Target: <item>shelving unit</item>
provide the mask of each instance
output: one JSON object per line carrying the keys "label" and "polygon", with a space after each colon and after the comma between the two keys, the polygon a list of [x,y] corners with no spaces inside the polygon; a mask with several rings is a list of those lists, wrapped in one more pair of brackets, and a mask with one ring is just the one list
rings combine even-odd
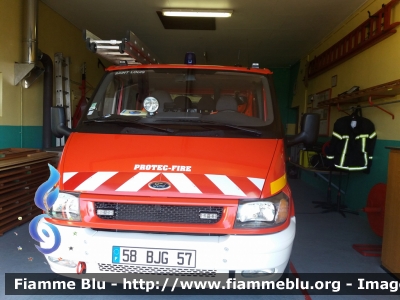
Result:
{"label": "shelving unit", "polygon": [[[372,101],[393,97],[400,94],[400,79],[393,81],[389,82],[369,88],[357,91],[350,94],[345,94],[328,100],[322,101],[318,103],[318,107],[331,106],[336,105],[340,111],[340,104],[356,104],[366,102],[368,102],[371,107],[375,107],[385,112],[390,115],[394,119],[394,115],[388,111],[382,108],[381,106],[389,103],[384,103],[376,104]],[[390,104],[400,102],[400,100],[390,102]]]}

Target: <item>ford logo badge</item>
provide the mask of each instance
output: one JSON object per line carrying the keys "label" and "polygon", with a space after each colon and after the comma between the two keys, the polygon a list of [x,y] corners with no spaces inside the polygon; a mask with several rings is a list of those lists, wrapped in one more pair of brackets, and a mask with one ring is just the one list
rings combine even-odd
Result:
{"label": "ford logo badge", "polygon": [[170,188],[171,186],[168,182],[160,181],[153,181],[155,182],[150,182],[148,185],[151,189],[156,190],[165,190]]}

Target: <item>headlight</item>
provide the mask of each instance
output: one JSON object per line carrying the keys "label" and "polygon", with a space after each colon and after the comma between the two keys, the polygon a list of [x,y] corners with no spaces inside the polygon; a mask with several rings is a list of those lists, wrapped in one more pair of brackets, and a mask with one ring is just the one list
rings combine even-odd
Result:
{"label": "headlight", "polygon": [[148,97],[144,99],[143,106],[146,111],[150,113],[153,113],[157,111],[159,107],[159,103],[157,99],[153,97]]}
{"label": "headlight", "polygon": [[278,194],[269,198],[253,201],[240,200],[237,213],[234,228],[267,228],[276,226],[281,224],[285,222],[288,216],[289,212],[289,200],[287,196],[282,192]]}
{"label": "headlight", "polygon": [[52,218],[65,220],[76,221],[81,221],[79,201],[79,193],[75,193],[59,192],[58,197],[53,206],[49,209],[48,213]]}

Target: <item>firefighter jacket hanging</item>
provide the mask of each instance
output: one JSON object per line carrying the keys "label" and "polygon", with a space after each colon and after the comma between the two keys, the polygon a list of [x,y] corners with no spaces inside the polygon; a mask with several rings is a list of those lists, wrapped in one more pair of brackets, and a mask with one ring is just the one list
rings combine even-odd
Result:
{"label": "firefighter jacket hanging", "polygon": [[331,161],[333,165],[337,168],[352,171],[363,171],[368,174],[372,163],[373,153],[377,137],[374,124],[368,119],[362,117],[356,112],[350,116],[342,117],[335,122],[331,141],[329,145],[326,149],[326,158]]}

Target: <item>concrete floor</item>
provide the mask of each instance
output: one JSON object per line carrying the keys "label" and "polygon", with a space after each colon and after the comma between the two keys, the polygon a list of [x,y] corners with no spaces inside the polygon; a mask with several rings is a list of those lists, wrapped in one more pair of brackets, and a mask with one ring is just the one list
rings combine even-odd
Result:
{"label": "concrete floor", "polygon": [[[325,193],[316,190],[298,179],[289,179],[295,201],[297,224],[297,231],[291,259],[291,276],[304,273],[359,273],[363,274],[374,273],[386,274],[381,267],[380,257],[366,257],[353,250],[352,244],[381,244],[381,238],[375,235],[370,228],[366,217],[350,214],[345,217],[336,212],[322,213],[320,208],[315,208],[311,201],[324,201],[326,197]],[[68,299],[72,296],[4,296],[4,273],[51,273],[50,269],[42,254],[34,246],[36,242],[29,235],[27,223],[4,234],[0,239],[0,299],[20,299],[24,300],[49,299],[56,297],[58,299]],[[377,299],[382,296],[326,296],[314,295],[307,291],[302,295],[261,295],[245,296],[231,295],[207,296],[207,298],[222,299],[303,299]],[[73,296],[74,300],[87,299],[109,299],[110,296]],[[188,299],[204,299],[199,290],[199,295],[183,296],[168,296],[173,298]],[[145,296],[134,296],[141,299],[161,299],[165,296]],[[119,299],[131,299],[133,296],[112,296]],[[400,299],[400,296],[385,296],[385,298],[396,299]],[[394,280],[390,275],[382,275],[387,276],[388,280]],[[18,250],[19,246],[23,250]]]}

